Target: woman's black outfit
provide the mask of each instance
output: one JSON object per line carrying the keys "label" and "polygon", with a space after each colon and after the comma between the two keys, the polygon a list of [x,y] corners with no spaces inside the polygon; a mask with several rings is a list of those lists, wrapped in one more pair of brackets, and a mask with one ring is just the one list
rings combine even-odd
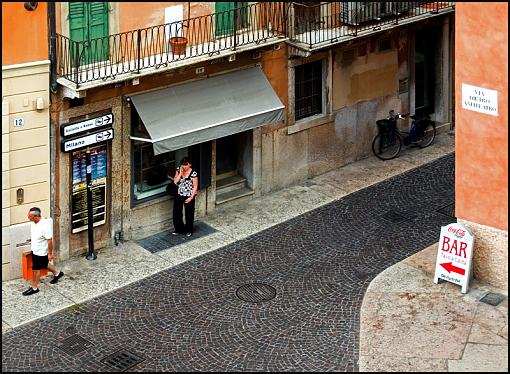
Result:
{"label": "woman's black outfit", "polygon": [[[173,213],[173,220],[175,232],[181,234],[192,234],[193,232],[194,215],[195,205],[195,197],[187,204],[183,203],[193,194],[193,178],[197,177],[197,173],[192,170],[187,178],[181,177],[177,184],[178,190],[177,195],[174,200]],[[186,224],[184,224],[182,211],[184,205]]]}

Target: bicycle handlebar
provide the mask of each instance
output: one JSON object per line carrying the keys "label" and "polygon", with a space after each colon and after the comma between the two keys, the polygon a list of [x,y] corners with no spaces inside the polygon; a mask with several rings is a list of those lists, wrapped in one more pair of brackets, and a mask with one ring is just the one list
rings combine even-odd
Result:
{"label": "bicycle handlebar", "polygon": [[399,119],[403,119],[408,116],[409,116],[410,113],[404,113],[406,114],[399,113],[399,112],[395,114],[393,110],[390,110],[389,114],[390,118],[393,117]]}

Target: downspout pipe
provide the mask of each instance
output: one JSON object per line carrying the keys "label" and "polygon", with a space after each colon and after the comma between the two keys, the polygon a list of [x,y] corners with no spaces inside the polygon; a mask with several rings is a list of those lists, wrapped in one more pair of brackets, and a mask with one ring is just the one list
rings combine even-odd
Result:
{"label": "downspout pipe", "polygon": [[[54,2],[48,2],[47,14],[48,18],[49,46],[48,46],[50,65],[50,99],[49,127],[50,169],[50,215],[54,224],[53,230],[55,231],[55,183],[55,156],[56,158],[55,149],[55,124],[52,120],[52,96],[57,94],[56,67],[57,60],[56,59],[56,27],[55,4]],[[60,254],[59,247],[59,235],[57,234],[54,238],[54,247]]]}
{"label": "downspout pipe", "polygon": [[56,57],[56,23],[55,6],[55,2],[48,2],[48,19],[49,41],[49,58],[51,63],[50,70],[50,90],[52,94],[57,94],[56,67],[57,62]]}

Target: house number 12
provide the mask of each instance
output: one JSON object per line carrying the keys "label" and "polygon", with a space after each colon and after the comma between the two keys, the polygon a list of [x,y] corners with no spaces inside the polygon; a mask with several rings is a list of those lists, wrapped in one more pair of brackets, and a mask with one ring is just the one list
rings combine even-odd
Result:
{"label": "house number 12", "polygon": [[24,125],[24,119],[22,118],[17,118],[15,119],[14,120],[14,127],[19,127]]}

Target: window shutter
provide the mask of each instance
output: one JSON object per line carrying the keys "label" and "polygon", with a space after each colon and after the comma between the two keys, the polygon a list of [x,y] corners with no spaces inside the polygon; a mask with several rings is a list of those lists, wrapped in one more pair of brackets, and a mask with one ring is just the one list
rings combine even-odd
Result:
{"label": "window shutter", "polygon": [[86,15],[86,7],[84,2],[69,2],[69,17],[70,39],[73,41],[84,41],[88,40],[88,31]]}
{"label": "window shutter", "polygon": [[235,2],[215,2],[215,12],[217,13],[215,18],[216,24],[216,36],[220,36],[230,34],[234,31],[234,12],[232,11],[235,7]]}
{"label": "window shutter", "polygon": [[99,38],[108,36],[108,2],[89,2],[90,10],[90,39]]}

